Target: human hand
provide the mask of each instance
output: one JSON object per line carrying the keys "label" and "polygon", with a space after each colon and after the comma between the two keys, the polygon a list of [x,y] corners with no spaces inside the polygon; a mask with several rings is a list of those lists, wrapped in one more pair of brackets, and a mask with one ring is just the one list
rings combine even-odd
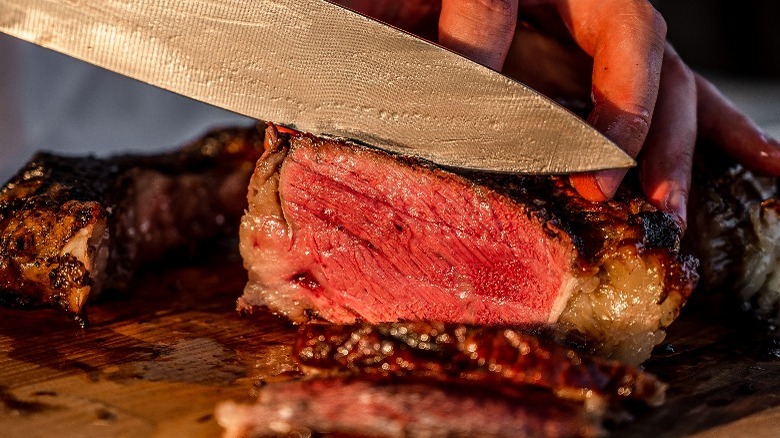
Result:
{"label": "human hand", "polygon": [[[642,188],[651,203],[675,216],[684,228],[694,146],[698,137],[707,138],[751,170],[770,175],[780,175],[780,144],[762,133],[755,124],[722,96],[712,84],[690,70],[665,39],[666,23],[647,1],[639,0],[448,0],[390,1],[340,0],[342,4],[419,34],[437,13],[439,43],[493,69],[501,70],[559,101],[584,103],[589,112],[587,121],[637,160]],[[597,202],[611,198],[625,175],[626,170],[610,170],[595,173],[571,175],[572,184],[582,196]],[[517,30],[518,40],[512,43]]]}

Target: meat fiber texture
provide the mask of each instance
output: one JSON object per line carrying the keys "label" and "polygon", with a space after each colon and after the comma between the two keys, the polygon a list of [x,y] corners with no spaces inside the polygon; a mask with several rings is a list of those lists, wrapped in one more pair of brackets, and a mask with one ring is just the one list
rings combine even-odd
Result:
{"label": "meat fiber texture", "polygon": [[420,320],[489,325],[553,324],[587,339],[591,349],[603,355],[632,363],[642,362],[664,337],[664,330],[674,319],[697,282],[695,259],[679,255],[680,230],[671,218],[625,189],[610,203],[591,203],[580,198],[562,177],[523,177],[456,173],[422,162],[342,141],[295,133],[281,133],[271,124],[266,132],[265,149],[249,184],[249,207],[240,227],[240,250],[250,278],[238,306],[246,311],[262,305],[298,323],[314,318],[339,323]]}

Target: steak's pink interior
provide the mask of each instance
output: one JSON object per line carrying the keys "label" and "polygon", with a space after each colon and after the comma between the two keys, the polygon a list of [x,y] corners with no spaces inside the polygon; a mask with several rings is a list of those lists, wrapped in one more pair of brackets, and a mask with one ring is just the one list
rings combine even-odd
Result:
{"label": "steak's pink interior", "polygon": [[[371,322],[413,319],[483,323],[515,323],[555,321],[571,293],[571,243],[566,236],[551,238],[539,220],[512,201],[451,174],[404,163],[375,151],[327,142],[299,141],[292,147],[281,167],[278,190],[286,231],[281,221],[270,221],[253,230],[254,253],[249,264],[272,264],[253,279],[251,266],[249,279],[261,282],[266,289],[285,289],[329,321],[347,323],[359,318]],[[266,204],[267,214],[280,213]]]}

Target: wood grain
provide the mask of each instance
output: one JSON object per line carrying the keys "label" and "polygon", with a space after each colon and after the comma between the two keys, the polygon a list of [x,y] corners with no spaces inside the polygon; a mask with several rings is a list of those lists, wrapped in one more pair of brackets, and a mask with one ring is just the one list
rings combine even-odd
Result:
{"label": "wood grain", "polygon": [[[213,417],[213,408],[224,399],[250,402],[261,383],[300,375],[288,354],[295,329],[270,314],[238,315],[234,303],[244,284],[245,274],[238,256],[229,251],[186,266],[161,267],[144,272],[127,295],[102,300],[90,309],[91,327],[82,329],[59,313],[47,309],[29,312],[0,309],[0,436],[28,438],[38,436],[211,437],[220,435],[220,428]],[[687,307],[678,321],[672,326],[666,344],[657,350],[646,367],[671,384],[667,403],[661,408],[639,411],[632,422],[615,427],[613,435],[622,437],[733,436],[741,434],[748,436],[779,436],[780,378],[780,345],[760,327],[716,300],[702,300]]]}
{"label": "wood grain", "polygon": [[82,329],[59,313],[47,310],[28,312],[0,309],[0,435],[17,437],[56,436],[202,437],[219,435],[220,429],[212,417],[215,403],[227,399],[250,401],[253,388],[266,379],[297,373],[295,366],[289,359],[289,344],[295,330],[271,315],[240,316],[235,311],[235,299],[243,287],[245,275],[240,263],[234,259],[196,267],[183,267],[147,272],[134,287],[131,296],[97,304],[90,309],[90,328]]}

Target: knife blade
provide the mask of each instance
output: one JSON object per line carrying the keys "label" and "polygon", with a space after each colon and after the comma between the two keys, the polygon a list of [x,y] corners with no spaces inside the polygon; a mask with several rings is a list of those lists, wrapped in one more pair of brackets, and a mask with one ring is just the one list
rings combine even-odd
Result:
{"label": "knife blade", "polygon": [[608,139],[562,107],[524,85],[443,48],[324,0],[102,0],[0,0],[0,31],[124,75],[253,118],[272,121],[309,132],[349,138],[390,151],[420,157],[441,165],[501,172],[541,174],[571,173],[632,166],[634,161]]}

